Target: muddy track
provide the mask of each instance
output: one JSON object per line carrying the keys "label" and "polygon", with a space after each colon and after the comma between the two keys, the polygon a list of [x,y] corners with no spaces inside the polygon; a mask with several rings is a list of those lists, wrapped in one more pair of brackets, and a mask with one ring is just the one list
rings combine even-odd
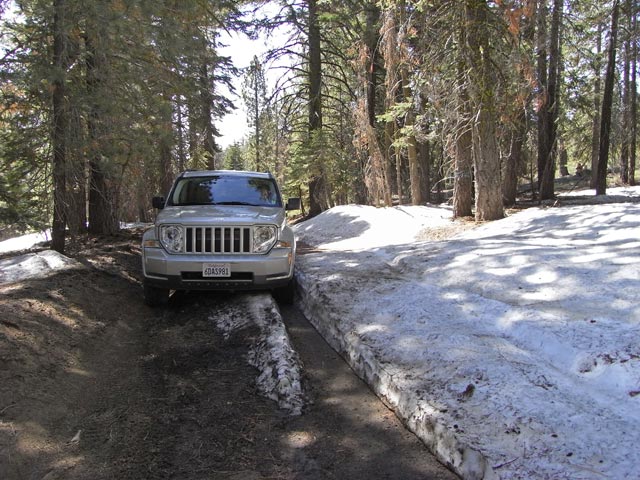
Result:
{"label": "muddy track", "polygon": [[139,277],[138,235],[124,235],[105,241],[88,242],[76,249],[73,255],[84,265],[75,270],[0,287],[0,357],[4,367],[0,374],[0,479],[296,479],[455,478],[429,455],[426,450],[369,391],[324,342],[294,307],[283,309],[285,321],[304,364],[306,390],[309,402],[301,416],[291,417],[270,400],[259,395],[254,384],[258,372],[247,364],[245,357],[258,332],[255,327],[242,328],[226,340],[216,329],[214,319],[243,300],[233,295],[189,294],[174,295],[167,310],[154,310],[142,305]]}

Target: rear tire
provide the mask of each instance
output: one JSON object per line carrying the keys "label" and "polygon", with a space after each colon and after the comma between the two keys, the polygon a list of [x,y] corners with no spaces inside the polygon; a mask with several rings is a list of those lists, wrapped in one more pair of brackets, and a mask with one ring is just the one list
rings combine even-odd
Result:
{"label": "rear tire", "polygon": [[147,281],[143,281],[143,292],[144,300],[145,304],[151,307],[159,307],[164,306],[168,303],[169,295],[169,289],[165,288],[161,288],[148,285]]}

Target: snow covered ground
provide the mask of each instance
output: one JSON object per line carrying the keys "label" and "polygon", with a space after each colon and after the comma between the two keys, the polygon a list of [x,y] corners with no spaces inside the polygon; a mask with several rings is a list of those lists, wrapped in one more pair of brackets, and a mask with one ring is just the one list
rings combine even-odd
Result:
{"label": "snow covered ground", "polygon": [[[20,281],[25,279],[39,277],[50,274],[53,271],[76,267],[80,264],[72,259],[52,250],[46,250],[38,253],[30,253],[14,257],[11,257],[0,260],[0,284]],[[21,250],[29,247],[32,245],[26,246],[30,240],[26,243],[20,246],[17,250]],[[1,247],[4,242],[0,242],[0,249]],[[15,238],[11,240],[16,244]]]}
{"label": "snow covered ground", "polygon": [[28,234],[18,237],[8,239],[0,242],[0,253],[6,253],[30,248],[39,243],[45,242],[50,240],[50,234],[49,230],[44,232],[37,232]]}
{"label": "snow covered ground", "polygon": [[[488,223],[445,241],[426,241],[428,229],[451,226],[451,211],[440,207],[400,207],[381,209],[362,206],[339,206],[295,227],[300,240],[317,248],[315,252],[298,256],[297,267],[301,306],[314,325],[443,461],[465,478],[540,479],[637,479],[640,463],[640,307],[634,300],[640,288],[640,203],[619,202],[626,199],[640,200],[640,188],[608,189],[609,196],[597,198],[598,204],[529,209],[495,222]],[[296,415],[303,405],[296,354],[290,348],[276,308],[269,296],[247,296],[252,318],[265,334],[249,356],[262,370],[260,382],[265,393]],[[19,280],[21,271],[28,276],[71,265],[52,251],[0,260],[0,282]],[[216,322],[224,332],[242,327],[241,312],[233,310]],[[0,242],[0,252],[28,248],[17,240]]]}
{"label": "snow covered ground", "polygon": [[298,239],[317,248],[315,252],[298,256],[297,271],[303,309],[314,325],[443,462],[465,478],[550,479],[640,478],[640,307],[635,300],[640,288],[640,203],[600,203],[623,199],[639,201],[640,188],[609,189],[607,198],[598,198],[598,205],[533,208],[465,232],[448,241],[418,241],[421,229],[450,224],[451,213],[444,208],[418,207],[376,208],[359,206],[336,207],[296,227]]}

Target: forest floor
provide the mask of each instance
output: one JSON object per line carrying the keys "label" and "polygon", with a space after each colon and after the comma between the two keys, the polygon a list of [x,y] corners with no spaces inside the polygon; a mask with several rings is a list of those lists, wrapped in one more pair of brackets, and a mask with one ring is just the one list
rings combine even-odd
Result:
{"label": "forest floor", "polygon": [[45,275],[0,285],[0,479],[26,479],[265,479],[398,478],[456,478],[429,455],[426,449],[344,364],[294,307],[283,308],[283,315],[291,320],[287,326],[305,367],[305,392],[310,403],[302,416],[291,417],[256,391],[256,371],[244,359],[257,331],[252,327],[241,329],[225,340],[211,318],[241,298],[227,295],[175,295],[167,309],[153,310],[142,303],[140,281],[140,231],[126,231],[116,237],[84,240],[68,248],[73,264]]}
{"label": "forest floor", "polygon": [[[302,416],[291,417],[257,392],[255,369],[247,364],[245,357],[258,332],[252,327],[241,329],[226,340],[210,319],[242,301],[239,296],[215,295],[173,296],[168,309],[154,310],[143,305],[140,284],[140,230],[130,230],[106,239],[86,238],[68,247],[70,266],[44,275],[0,285],[0,479],[209,479],[454,478],[368,389],[326,344],[294,306],[281,309],[287,328],[304,365],[305,389],[309,402]],[[474,226],[473,221],[430,229],[427,238],[442,240]],[[595,199],[576,196],[561,203],[588,202]],[[572,178],[565,189],[572,190],[585,180]],[[6,260],[26,251],[0,254]],[[521,203],[520,208],[537,205],[535,201]]]}

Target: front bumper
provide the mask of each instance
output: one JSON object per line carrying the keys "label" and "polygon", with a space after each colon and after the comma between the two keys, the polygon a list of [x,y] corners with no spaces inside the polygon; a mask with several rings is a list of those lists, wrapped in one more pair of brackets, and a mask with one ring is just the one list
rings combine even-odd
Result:
{"label": "front bumper", "polygon": [[[268,254],[262,255],[257,254],[235,255],[189,255],[181,254],[171,255],[161,248],[144,247],[142,259],[145,282],[151,286],[176,290],[269,290],[287,285],[293,277],[295,252],[292,248],[273,248]],[[219,278],[202,278],[202,263],[222,263],[229,264],[231,269],[231,277]]]}

